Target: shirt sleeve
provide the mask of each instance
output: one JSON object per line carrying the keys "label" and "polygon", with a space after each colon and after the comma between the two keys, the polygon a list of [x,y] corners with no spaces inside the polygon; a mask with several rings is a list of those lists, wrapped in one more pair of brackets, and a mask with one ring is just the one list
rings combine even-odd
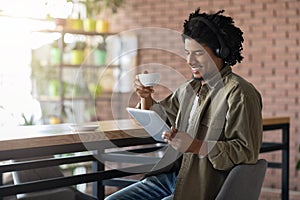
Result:
{"label": "shirt sleeve", "polygon": [[262,141],[262,117],[261,113],[262,105],[260,94],[256,91],[252,92],[246,94],[239,89],[237,91],[228,98],[228,110],[226,114],[226,122],[224,130],[225,140],[219,141],[208,141],[208,148],[209,152],[208,157],[215,169],[224,170],[231,169],[234,165],[242,163],[257,163],[258,156]]}
{"label": "shirt sleeve", "polygon": [[[150,109],[154,111],[159,114],[162,119],[171,124],[168,125],[172,125],[175,123],[179,107],[179,104],[177,96],[178,91],[174,91],[176,92],[172,93],[164,99],[160,101],[157,101],[153,99],[153,104]],[[141,102],[139,101],[135,107],[135,108],[140,109],[141,109]]]}

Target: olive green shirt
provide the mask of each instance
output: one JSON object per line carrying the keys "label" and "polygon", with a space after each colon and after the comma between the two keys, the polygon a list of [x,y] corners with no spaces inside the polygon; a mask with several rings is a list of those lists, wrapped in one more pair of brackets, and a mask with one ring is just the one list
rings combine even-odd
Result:
{"label": "olive green shirt", "polygon": [[[185,200],[189,199],[206,200],[211,200],[215,198],[224,182],[230,169],[236,165],[243,163],[256,163],[258,158],[259,151],[262,141],[262,103],[261,96],[251,83],[233,73],[230,66],[226,66],[216,75],[206,82],[206,87],[201,85],[199,81],[191,80],[185,83],[165,99],[152,107],[156,110],[158,106],[162,108],[171,124],[175,125],[178,130],[185,132],[198,139],[204,140],[208,143],[209,155],[200,155],[189,153],[184,153],[180,170],[178,176],[174,196],[174,200]],[[196,94],[199,90],[200,95],[197,107],[189,122],[190,114]]]}

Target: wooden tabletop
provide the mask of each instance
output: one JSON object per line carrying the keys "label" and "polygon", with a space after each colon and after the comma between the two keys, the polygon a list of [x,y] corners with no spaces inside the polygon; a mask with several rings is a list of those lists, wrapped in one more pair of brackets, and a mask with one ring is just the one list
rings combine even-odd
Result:
{"label": "wooden tabletop", "polygon": [[[102,141],[106,141],[120,139],[125,139],[135,137],[149,137],[145,130],[134,121],[130,119],[123,119],[125,120],[120,120],[102,121],[90,123],[88,124],[98,124],[99,128],[95,131],[85,132],[75,132],[70,129],[70,124],[47,125],[27,126],[20,126],[12,128],[0,128],[0,151],[22,149],[38,147],[43,147],[59,145],[71,144],[75,144],[85,142]],[[289,122],[289,117],[273,117],[269,118],[263,118],[263,125],[285,124]]]}
{"label": "wooden tabletop", "polygon": [[123,139],[134,137],[150,137],[143,129],[132,120],[126,119],[124,120],[120,120],[102,121],[90,123],[88,124],[97,124],[100,126],[95,131],[77,132],[70,129],[70,124],[47,125],[27,126],[22,126],[11,128],[0,128],[0,151],[22,149],[38,147],[43,147],[68,144],[73,144],[85,142],[100,141],[110,140]]}
{"label": "wooden tabletop", "polygon": [[267,117],[263,118],[263,124],[264,126],[271,125],[282,124],[286,124],[290,123],[290,118],[288,117]]}

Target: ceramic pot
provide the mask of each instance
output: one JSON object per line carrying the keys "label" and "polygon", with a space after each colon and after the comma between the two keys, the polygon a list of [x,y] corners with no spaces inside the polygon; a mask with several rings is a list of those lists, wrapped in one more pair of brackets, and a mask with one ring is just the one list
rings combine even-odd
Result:
{"label": "ceramic pot", "polygon": [[94,51],[94,65],[104,65],[106,62],[106,51],[97,49]]}
{"label": "ceramic pot", "polygon": [[81,19],[67,19],[67,26],[65,26],[69,29],[76,30],[83,30],[83,23]]}
{"label": "ceramic pot", "polygon": [[96,30],[96,20],[89,18],[88,18],[84,20],[83,23],[83,27],[84,31],[91,32],[95,32]]}
{"label": "ceramic pot", "polygon": [[70,64],[74,65],[78,65],[82,64],[82,63],[84,60],[84,51],[80,50],[72,50],[70,56]]}
{"label": "ceramic pot", "polygon": [[97,20],[96,25],[96,31],[100,33],[105,33],[109,32],[110,24],[110,22],[105,20]]}
{"label": "ceramic pot", "polygon": [[58,65],[60,62],[60,52],[59,48],[51,48],[50,53],[50,60],[51,58],[50,63],[53,65]]}

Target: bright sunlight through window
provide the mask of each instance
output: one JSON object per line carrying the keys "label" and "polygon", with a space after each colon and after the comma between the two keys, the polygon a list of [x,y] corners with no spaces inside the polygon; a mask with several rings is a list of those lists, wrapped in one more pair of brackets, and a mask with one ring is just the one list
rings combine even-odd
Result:
{"label": "bright sunlight through window", "polygon": [[0,24],[1,28],[0,35],[0,51],[1,55],[0,76],[0,91],[1,95],[0,102],[0,126],[16,126],[24,123],[23,115],[27,118],[33,116],[36,123],[40,123],[41,113],[39,102],[34,99],[34,91],[32,87],[32,83],[30,78],[31,74],[31,56],[32,49],[37,48],[53,41],[53,36],[38,38],[32,36],[32,30],[43,28],[50,28],[54,24],[45,23],[45,19],[50,16],[53,17],[65,18],[69,15],[71,6],[70,4],[63,0],[12,0],[8,1],[4,0],[0,0]]}

